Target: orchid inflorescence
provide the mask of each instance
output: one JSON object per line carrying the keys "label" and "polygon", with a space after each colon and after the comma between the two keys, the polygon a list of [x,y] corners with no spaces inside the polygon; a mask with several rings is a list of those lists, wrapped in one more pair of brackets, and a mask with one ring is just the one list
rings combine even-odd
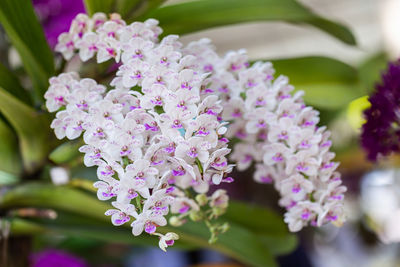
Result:
{"label": "orchid inflorescence", "polygon": [[[219,57],[208,38],[184,46],[176,35],[169,35],[158,41],[162,30],[154,18],[128,25],[116,13],[108,17],[102,13],[95,13],[92,18],[80,13],[73,21],[69,32],[60,34],[56,48],[68,61],[77,53],[83,62],[95,57],[98,63],[113,59],[120,64],[115,77],[110,84],[114,89],[109,90],[92,79],[80,79],[76,72],[64,73],[50,79],[50,86],[45,95],[48,111],[57,113],[52,125],[58,138],[77,139],[82,133],[85,145],[80,148],[86,166],[97,166],[98,182],[94,183],[99,200],[116,199],[111,204],[116,208],[106,211],[115,226],[131,222],[133,236],[140,235],[143,231],[160,237],[159,247],[164,250],[180,237],[172,232],[164,234],[158,232],[158,227],[167,225],[166,217],[170,212],[169,224],[179,226],[187,220],[204,221],[211,231],[211,242],[216,240],[217,234],[227,230],[229,225],[212,221],[226,211],[229,199],[226,190],[218,189],[209,194],[210,186],[234,181],[229,175],[236,164],[239,171],[246,169],[255,161],[254,179],[261,183],[273,183],[282,196],[280,204],[286,208],[285,220],[291,231],[298,231],[307,224],[318,226],[330,221],[340,223],[343,219],[343,194],[346,189],[341,183],[340,176],[335,170],[339,164],[331,162],[335,154],[330,151],[329,133],[322,127],[317,127],[319,113],[304,104],[301,92],[291,95],[293,88],[283,76],[273,79],[274,70],[271,63],[258,62],[250,65],[245,51],[229,52],[223,57]],[[234,140],[233,154],[227,144]]]}

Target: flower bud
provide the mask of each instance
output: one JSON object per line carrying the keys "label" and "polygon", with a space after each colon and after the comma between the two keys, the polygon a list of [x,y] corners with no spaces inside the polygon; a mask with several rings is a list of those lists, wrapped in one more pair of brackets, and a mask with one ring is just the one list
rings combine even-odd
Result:
{"label": "flower bud", "polygon": [[212,214],[216,217],[218,217],[225,213],[226,209],[224,208],[217,207],[213,207],[212,210]]}
{"label": "flower bud", "polygon": [[203,212],[199,211],[192,210],[189,215],[190,219],[193,221],[199,221],[203,219],[202,213]]}
{"label": "flower bud", "polygon": [[198,194],[195,198],[199,205],[202,206],[206,205],[208,202],[207,196],[204,194]]}
{"label": "flower bud", "polygon": [[221,233],[224,233],[229,230],[230,226],[229,223],[226,222],[220,226],[220,229]]}
{"label": "flower bud", "polygon": [[178,227],[184,224],[184,221],[178,217],[176,216],[172,216],[169,220],[169,222],[172,226],[177,227]]}

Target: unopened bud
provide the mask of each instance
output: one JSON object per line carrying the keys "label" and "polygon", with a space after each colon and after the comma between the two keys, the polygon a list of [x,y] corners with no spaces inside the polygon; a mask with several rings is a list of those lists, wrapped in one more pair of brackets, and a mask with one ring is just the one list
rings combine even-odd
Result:
{"label": "unopened bud", "polygon": [[230,226],[229,223],[226,222],[220,226],[220,229],[221,233],[224,233],[229,230]]}
{"label": "unopened bud", "polygon": [[217,217],[218,217],[225,213],[226,209],[224,208],[217,207],[213,207],[212,210],[213,215]]}
{"label": "unopened bud", "polygon": [[206,195],[204,194],[198,194],[195,198],[197,202],[200,206],[203,206],[207,204],[208,203],[208,199]]}
{"label": "unopened bud", "polygon": [[190,219],[193,221],[199,221],[203,219],[202,213],[198,211],[192,210],[189,215]]}
{"label": "unopened bud", "polygon": [[172,226],[177,227],[181,226],[182,224],[183,226],[184,221],[176,216],[172,216],[169,220],[169,222]]}

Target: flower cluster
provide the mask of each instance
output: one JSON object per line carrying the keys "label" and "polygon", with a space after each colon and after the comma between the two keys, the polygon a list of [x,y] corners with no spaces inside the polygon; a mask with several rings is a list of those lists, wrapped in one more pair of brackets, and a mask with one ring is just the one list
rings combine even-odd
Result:
{"label": "flower cluster", "polygon": [[258,62],[250,66],[245,50],[229,52],[221,59],[208,39],[202,39],[184,46],[174,34],[158,39],[162,31],[155,19],[127,24],[115,13],[108,18],[100,12],[91,18],[80,13],[72,23],[69,32],[61,34],[56,48],[67,60],[78,54],[82,61],[95,57],[99,63],[112,59],[121,63],[111,84],[111,91],[91,79],[80,79],[76,73],[64,73],[50,79],[50,86],[45,96],[48,110],[57,113],[52,125],[58,138],[78,138],[82,133],[85,145],[80,148],[86,166],[97,166],[99,181],[95,183],[99,200],[116,199],[111,204],[116,208],[107,211],[114,225],[121,225],[132,220],[132,233],[139,236],[143,231],[160,237],[159,245],[163,250],[179,237],[174,233],[160,234],[156,229],[167,224],[166,215],[172,213],[169,223],[178,227],[188,218],[194,221],[205,221],[211,232],[211,241],[215,241],[217,234],[227,230],[228,224],[212,224],[210,220],[224,214],[230,200],[225,190],[219,189],[208,195],[210,186],[234,180],[226,175],[231,172],[234,165],[228,163],[230,138],[235,144],[230,158],[241,172],[256,162],[255,180],[262,183],[273,183],[282,196],[280,204],[288,209],[284,218],[293,232],[308,224],[319,226],[327,222],[341,222],[343,195],[346,189],[341,183],[340,176],[335,170],[339,164],[330,161],[335,157],[330,151],[329,132],[318,126],[318,112],[304,105],[301,92],[291,95],[292,88],[284,76],[274,79],[274,70],[271,63]]}
{"label": "flower cluster", "polygon": [[367,152],[370,160],[375,161],[380,154],[384,156],[388,155],[392,152],[400,152],[400,106],[398,100],[400,97],[400,60],[389,64],[387,72],[382,75],[382,83],[376,86],[376,92],[368,99],[372,106],[364,112],[367,122],[363,125],[362,130],[361,141],[362,145]]}
{"label": "flower cluster", "polygon": [[[154,19],[142,23],[136,22],[127,26],[114,15],[106,22],[104,14],[95,14],[93,19],[81,14],[72,22],[70,32],[60,35],[57,47],[68,60],[77,50],[82,61],[96,56],[98,63],[111,58],[123,61],[110,85],[115,88],[107,92],[105,86],[99,85],[92,79],[80,79],[76,73],[64,73],[50,79],[50,86],[45,95],[47,109],[52,112],[58,111],[52,125],[58,138],[75,139],[83,133],[84,145],[79,150],[84,153],[84,165],[97,167],[98,182],[93,185],[98,189],[97,195],[100,200],[116,199],[111,203],[115,208],[107,211],[114,225],[121,225],[134,219],[131,225],[133,235],[140,235],[143,231],[160,236],[160,247],[164,249],[179,237],[172,232],[165,235],[156,232],[158,227],[167,225],[166,214],[179,214],[171,218],[171,224],[181,225],[186,217],[208,220],[221,215],[227,207],[228,198],[224,190],[216,190],[209,198],[205,195],[209,190],[209,185],[232,181],[224,176],[232,170],[233,165],[228,164],[226,156],[230,151],[227,147],[227,141],[220,136],[227,130],[218,115],[223,110],[218,97],[201,95],[201,89],[207,75],[197,72],[194,67],[196,58],[191,55],[184,55],[180,52],[181,44],[176,36],[168,36],[158,42],[157,36],[161,31]],[[213,225],[214,234],[226,228],[226,225]],[[74,43],[73,50],[68,46],[69,41]]]}
{"label": "flower cluster", "polygon": [[292,95],[293,87],[289,85],[287,77],[281,76],[274,79],[274,70],[271,63],[257,62],[250,67],[248,63],[248,59],[245,51],[229,52],[221,59],[217,54],[206,38],[197,42],[189,44],[188,50],[197,57],[200,70],[213,73],[208,77],[210,86],[205,94],[218,95],[223,101],[222,119],[231,123],[225,136],[229,139],[234,138],[238,140],[233,148],[233,152],[230,158],[236,165],[239,171],[245,170],[255,163],[254,179],[261,183],[273,183],[281,195],[280,204],[287,209],[285,220],[289,225],[290,231],[298,231],[304,226],[309,224],[319,226],[328,222],[334,222],[340,224],[343,219],[343,194],[347,188],[341,185],[340,174],[335,171],[339,164],[331,161],[335,155],[329,151],[331,144],[329,139],[330,133],[323,127],[316,127],[319,121],[318,112],[305,105],[302,99],[303,92],[298,92]]}

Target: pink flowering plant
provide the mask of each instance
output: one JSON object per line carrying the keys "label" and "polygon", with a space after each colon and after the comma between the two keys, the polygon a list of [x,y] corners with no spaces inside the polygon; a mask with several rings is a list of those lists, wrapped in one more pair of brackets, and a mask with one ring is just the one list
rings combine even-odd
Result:
{"label": "pink flowering plant", "polygon": [[[99,222],[106,232],[94,232],[90,235],[113,242],[113,230],[107,221],[131,232],[130,244],[157,244],[164,251],[175,243],[182,245],[209,246],[251,266],[274,266],[273,256],[287,252],[295,247],[296,240],[286,229],[296,232],[307,226],[319,227],[328,223],[339,226],[345,221],[344,204],[345,190],[331,148],[330,132],[320,124],[319,112],[304,102],[304,91],[295,91],[286,76],[276,74],[272,62],[250,60],[245,49],[219,54],[211,40],[206,38],[184,44],[178,35],[214,26],[221,26],[237,22],[276,19],[299,23],[309,23],[350,44],[354,43],[353,36],[345,27],[319,17],[294,1],[248,1],[263,11],[269,10],[269,4],[282,9],[295,9],[300,16],[283,15],[279,17],[269,11],[260,15],[246,3],[239,1],[196,1],[159,7],[162,1],[149,1],[145,7],[130,4],[126,1],[116,1],[112,5],[85,0],[87,14],[79,12],[71,22],[69,31],[60,33],[53,55],[47,44],[30,2],[5,0],[0,5],[0,20],[30,79],[29,89],[22,86],[13,72],[4,66],[0,66],[0,129],[2,141],[0,178],[6,190],[0,192],[0,208],[6,212],[0,214],[11,228],[11,234],[25,233],[28,225],[37,232],[46,231],[48,225],[57,226],[62,234],[69,221],[88,226],[86,233],[90,234],[91,226]],[[236,179],[251,179],[240,175],[245,170],[251,170],[253,180],[261,186],[271,183],[280,195],[279,204],[286,211],[282,217],[263,207],[231,199],[229,189],[234,188]],[[51,209],[43,221],[24,216],[24,208]],[[84,164],[94,180],[70,177],[73,169]],[[220,10],[226,5],[228,13],[225,19],[200,16],[201,12]],[[18,11],[26,22],[17,21],[7,11]],[[279,240],[286,244],[271,251],[272,244]],[[31,30],[21,27],[28,24],[32,25]],[[87,219],[80,223],[79,216]],[[46,182],[50,176],[53,184]],[[17,7],[26,4],[22,10]]]}

